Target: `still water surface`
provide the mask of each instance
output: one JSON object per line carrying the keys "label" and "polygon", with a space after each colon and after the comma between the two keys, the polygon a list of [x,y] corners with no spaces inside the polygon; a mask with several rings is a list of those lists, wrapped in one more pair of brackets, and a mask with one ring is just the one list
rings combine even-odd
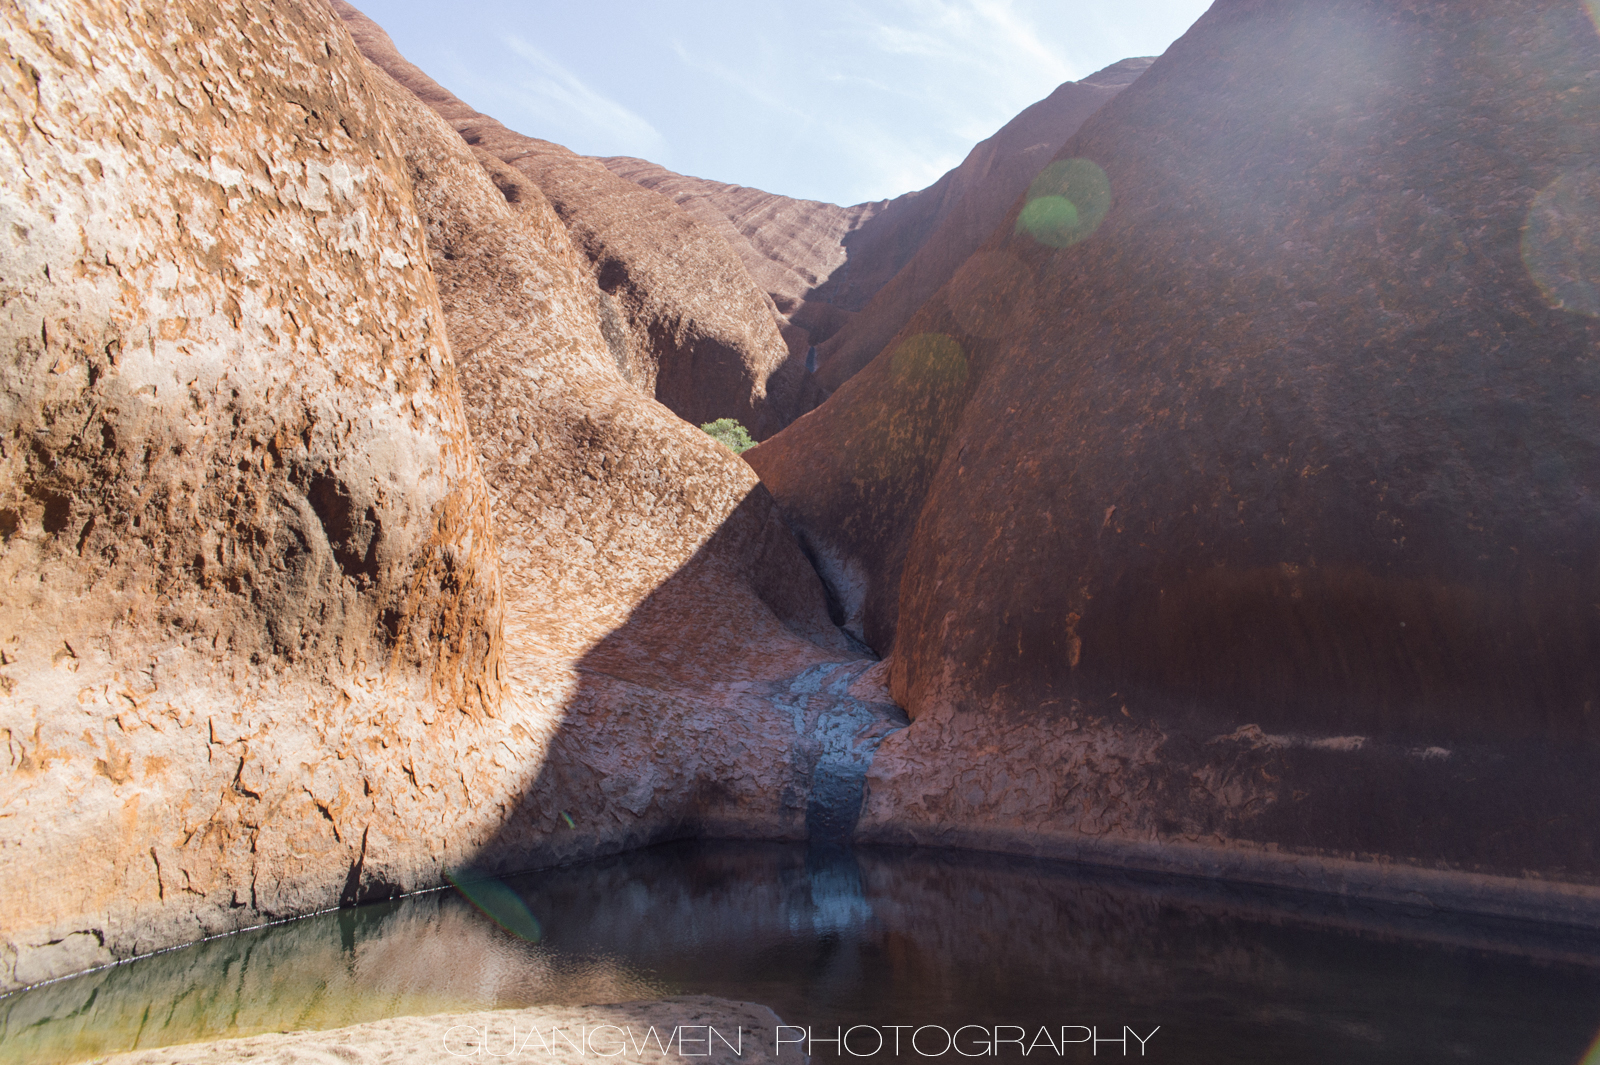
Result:
{"label": "still water surface", "polygon": [[[217,939],[0,999],[0,1062],[68,1062],[122,1050],[291,1029],[326,1028],[387,1017],[551,1003],[611,1002],[683,994],[712,994],[768,1004],[789,1024],[812,1026],[815,1035],[852,1025],[1094,1027],[1102,1037],[1127,1027],[1150,1037],[1143,1060],[1178,1064],[1507,1062],[1579,1065],[1600,1028],[1600,937],[1557,929],[1468,921],[1183,880],[1117,874],[1063,864],[928,850],[812,851],[789,845],[700,842],[667,845],[587,864],[507,878],[504,890],[474,891],[499,922],[454,890],[333,913]],[[1123,1059],[1122,1047],[1102,1044],[1033,1051],[1028,1062]],[[536,918],[544,936],[536,944],[506,929],[531,927],[504,907],[515,898]],[[814,1047],[819,1063],[838,1060],[826,1047]]]}

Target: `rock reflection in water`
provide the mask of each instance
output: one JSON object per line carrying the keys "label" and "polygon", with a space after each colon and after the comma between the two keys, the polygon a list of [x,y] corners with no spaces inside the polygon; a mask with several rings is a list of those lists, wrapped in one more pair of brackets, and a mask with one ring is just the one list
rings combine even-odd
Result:
{"label": "rock reflection in water", "polygon": [[[869,850],[818,855],[787,847],[699,845],[656,848],[646,865],[633,855],[518,881],[556,949],[622,957],[679,993],[702,992],[763,1002],[791,1024],[812,1026],[814,1034],[854,1025],[1024,1025],[1031,1040],[1043,1026],[1090,1025],[1102,1036],[1159,1029],[1145,1056],[1161,1061],[1263,1063],[1482,1061],[1576,1063],[1600,1026],[1600,941],[1559,930],[1451,918],[1193,881],[1127,876],[1057,864],[957,852]],[[1021,1055],[1009,1047],[990,1059],[1091,1061],[1122,1050],[1089,1044]],[[818,1061],[842,1060],[824,1045],[814,1048]],[[906,1053],[909,1062],[940,1058]]]}
{"label": "rock reflection in water", "polygon": [[[1600,1024],[1600,944],[1558,930],[1492,925],[1193,882],[1131,877],[1030,861],[932,851],[821,852],[788,845],[682,843],[508,879],[546,931],[538,946],[514,938],[452,892],[346,911],[223,939],[0,1000],[0,1059],[61,1062],[121,1048],[287,1028],[324,1028],[385,1016],[556,1002],[597,1002],[704,993],[764,1003],[817,1036],[854,1025],[1023,1026],[1032,1040],[1040,1027],[1093,1026],[1101,1037],[1157,1029],[1144,1057],[1168,1062],[1577,1062]],[[1089,1061],[1124,1053],[1116,1043],[1035,1050],[1026,1061]],[[813,1046],[818,1062],[840,1060],[827,1046]],[[992,1058],[1024,1060],[1011,1046]]]}
{"label": "rock reflection in water", "polygon": [[207,941],[0,999],[0,1062],[68,1062],[120,1051],[277,1031],[326,1029],[391,1017],[548,1003],[618,1002],[658,997],[656,986],[610,960],[559,955],[507,934],[456,894],[434,893],[309,918]]}

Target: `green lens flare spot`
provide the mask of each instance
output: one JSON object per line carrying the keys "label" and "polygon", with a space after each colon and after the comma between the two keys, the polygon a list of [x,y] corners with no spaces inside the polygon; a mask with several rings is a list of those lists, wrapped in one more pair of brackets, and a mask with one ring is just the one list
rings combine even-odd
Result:
{"label": "green lens flare spot", "polygon": [[542,938],[542,928],[520,896],[501,880],[477,874],[469,870],[447,870],[444,877],[482,913],[510,934],[532,943],[538,943]]}
{"label": "green lens flare spot", "polygon": [[1037,241],[1050,247],[1065,248],[1086,239],[1099,227],[1111,205],[1111,188],[1109,179],[1102,168],[1089,159],[1075,158],[1051,163],[1033,181],[1026,195],[1026,202],[1017,220],[1016,232],[1027,234]]}
{"label": "green lens flare spot", "polygon": [[1045,194],[1028,203],[1019,217],[1019,226],[1032,233],[1063,233],[1077,230],[1079,223],[1079,214],[1075,205],[1064,197]]}

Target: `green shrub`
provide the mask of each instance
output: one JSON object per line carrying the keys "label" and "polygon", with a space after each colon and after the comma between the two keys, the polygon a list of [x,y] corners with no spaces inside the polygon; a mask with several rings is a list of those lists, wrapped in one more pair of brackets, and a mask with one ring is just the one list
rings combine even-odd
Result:
{"label": "green shrub", "polygon": [[733,418],[723,418],[700,425],[702,430],[737,453],[741,453],[755,446],[756,443],[745,428]]}

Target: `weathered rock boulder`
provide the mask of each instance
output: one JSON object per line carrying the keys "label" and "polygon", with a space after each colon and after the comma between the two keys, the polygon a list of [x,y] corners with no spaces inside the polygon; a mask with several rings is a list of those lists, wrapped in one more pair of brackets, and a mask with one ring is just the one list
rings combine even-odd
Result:
{"label": "weathered rock boulder", "polygon": [[0,14],[11,59],[4,76],[0,211],[5,218],[0,407],[1,728],[7,745],[0,767],[0,988],[286,913],[326,907],[378,840],[410,840],[395,865],[412,872],[442,839],[395,780],[421,747],[443,745],[499,711],[500,592],[488,497],[473,451],[407,173],[349,39],[318,3],[18,4]]}
{"label": "weathered rock boulder", "polygon": [[1560,3],[1269,3],[1222,0],[1134,84],[1088,121],[980,251],[879,357],[817,410],[751,455],[870,643],[893,654],[892,689],[915,721],[879,752],[865,818],[869,836],[929,839],[984,836],[1114,858],[1347,888],[1359,878],[1339,862],[1376,859],[1460,874],[1436,898],[1536,892],[1528,874],[1579,885],[1600,882],[1600,843],[1588,814],[1600,648],[1600,426],[1593,175],[1600,171],[1600,38],[1583,6]]}
{"label": "weathered rock boulder", "polygon": [[613,354],[632,383],[696,425],[722,417],[736,417],[759,440],[777,431],[798,413],[796,395],[803,379],[803,364],[791,366],[771,301],[752,280],[734,250],[715,229],[695,219],[665,198],[612,174],[599,161],[579,156],[564,147],[517,133],[469,107],[401,56],[381,28],[343,0],[334,3],[366,56],[449,121],[468,142],[513,166],[541,189],[568,228],[605,296],[604,317]]}

